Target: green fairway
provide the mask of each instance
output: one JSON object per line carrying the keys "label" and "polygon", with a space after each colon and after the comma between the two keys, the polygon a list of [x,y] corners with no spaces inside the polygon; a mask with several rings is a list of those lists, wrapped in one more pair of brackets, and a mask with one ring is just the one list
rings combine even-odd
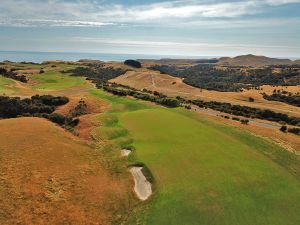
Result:
{"label": "green fairway", "polygon": [[34,86],[34,89],[41,91],[45,91],[62,90],[78,86],[84,85],[86,82],[84,77],[77,77],[71,76],[57,72],[53,71],[50,71],[43,74],[40,74],[32,76],[31,79],[32,79],[38,83],[38,84]]}
{"label": "green fairway", "polygon": [[13,81],[10,79],[6,78],[2,76],[0,76],[0,95],[9,95],[14,93],[16,89],[14,86],[14,81]]}
{"label": "green fairway", "polygon": [[130,158],[130,162],[143,162],[151,171],[155,179],[155,192],[152,198],[140,207],[133,215],[129,223],[134,224],[138,221],[142,224],[199,224],[258,225],[273,224],[290,225],[300,223],[300,218],[298,210],[300,206],[300,182],[296,177],[299,173],[299,159],[276,145],[269,142],[233,128],[216,124],[193,113],[185,110],[146,106],[139,101],[107,95],[100,91],[93,91],[92,94],[106,100],[113,105],[112,110],[98,118],[105,122],[103,127],[96,129],[105,139],[114,140],[121,146],[132,144],[136,150]]}
{"label": "green fairway", "polygon": [[300,220],[299,212],[295,210],[300,208],[300,190],[299,181],[286,170],[259,152],[260,148],[267,148],[271,151],[275,148],[279,148],[260,139],[247,134],[234,132],[230,127],[226,129],[185,116],[175,110],[154,109],[127,113],[121,116],[121,122],[129,131],[132,136],[136,148],[134,159],[145,163],[151,170],[156,180],[156,194],[145,211],[145,224],[235,224],[239,225],[244,224],[299,224]]}

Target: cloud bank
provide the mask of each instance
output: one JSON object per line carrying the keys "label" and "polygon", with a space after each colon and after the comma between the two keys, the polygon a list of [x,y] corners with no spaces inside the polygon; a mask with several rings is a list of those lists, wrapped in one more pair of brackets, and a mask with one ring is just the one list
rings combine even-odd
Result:
{"label": "cloud bank", "polygon": [[1,0],[0,9],[0,25],[7,26],[65,26],[98,27],[111,25],[130,24],[144,24],[159,25],[163,24],[172,25],[184,22],[197,24],[202,21],[216,21],[221,20],[230,22],[247,16],[251,16],[262,13],[274,7],[290,4],[300,3],[300,0],[240,0],[236,1],[200,0],[192,0],[164,1],[156,3],[129,6],[125,4],[110,3],[110,1],[80,0],[69,1],[63,0],[48,0],[44,1],[38,0]]}

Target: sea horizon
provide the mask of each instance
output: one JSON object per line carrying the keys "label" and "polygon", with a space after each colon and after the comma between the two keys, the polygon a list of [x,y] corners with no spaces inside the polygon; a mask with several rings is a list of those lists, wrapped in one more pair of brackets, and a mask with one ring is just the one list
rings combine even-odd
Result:
{"label": "sea horizon", "polygon": [[[155,60],[162,59],[208,59],[224,57],[223,55],[217,56],[191,56],[187,55],[185,56],[181,55],[177,55],[143,54],[119,53],[120,54],[112,53],[101,53],[79,52],[56,52],[34,51],[16,51],[0,50],[0,62],[6,61],[19,62],[26,62],[41,63],[44,61],[58,60],[67,61],[77,61],[83,59],[98,60],[106,62],[109,61],[123,61],[129,59],[151,59]],[[282,57],[266,56],[268,57],[284,59],[296,60],[300,58],[294,57]],[[235,57],[233,56],[227,56],[230,57]]]}
{"label": "sea horizon", "polygon": [[71,61],[77,61],[82,59],[99,60],[107,62],[108,61],[123,61],[129,59],[155,59],[153,60],[169,58],[174,59],[195,59],[214,58],[221,57],[219,56],[193,56],[171,55],[164,55],[142,54],[138,54],[122,53],[118,54],[114,53],[100,53],[78,52],[54,52],[32,51],[14,51],[0,50],[0,62],[6,61],[19,62],[26,62],[41,63],[44,61],[56,60]]}

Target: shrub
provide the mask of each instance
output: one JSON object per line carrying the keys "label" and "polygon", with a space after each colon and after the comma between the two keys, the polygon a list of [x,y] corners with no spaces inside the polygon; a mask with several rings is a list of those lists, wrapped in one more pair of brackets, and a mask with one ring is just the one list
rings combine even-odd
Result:
{"label": "shrub", "polygon": [[245,125],[248,125],[249,124],[249,120],[245,119],[246,120],[241,120],[241,123]]}
{"label": "shrub", "polygon": [[281,125],[280,131],[285,132],[287,131],[287,126],[283,125],[282,127]]}
{"label": "shrub", "polygon": [[124,63],[125,65],[130,66],[136,68],[141,68],[142,66],[140,62],[135,60],[126,60]]}
{"label": "shrub", "polygon": [[292,95],[292,93],[290,93],[283,91],[282,94],[278,93],[274,93],[271,95],[263,94],[263,98],[269,101],[278,101],[282,102],[299,107],[300,107],[300,95]]}
{"label": "shrub", "polygon": [[72,117],[66,117],[62,115],[57,113],[53,113],[57,106],[65,104],[69,101],[67,97],[54,97],[50,95],[42,96],[36,95],[29,98],[21,99],[18,97],[14,97],[0,96],[0,118],[13,118],[25,116],[25,117],[29,117],[29,116],[45,118],[49,120],[62,126],[75,126],[78,124],[79,120],[71,118]]}
{"label": "shrub", "polygon": [[54,113],[49,115],[49,120],[60,125],[61,125],[65,124],[66,120],[65,116],[62,115],[57,113]]}
{"label": "shrub", "polygon": [[26,76],[22,75],[18,75],[14,72],[15,70],[8,71],[4,68],[0,68],[0,75],[1,75],[5,77],[19,81],[25,83],[28,81]]}
{"label": "shrub", "polygon": [[300,128],[288,128],[288,132],[298,135],[300,135]]}

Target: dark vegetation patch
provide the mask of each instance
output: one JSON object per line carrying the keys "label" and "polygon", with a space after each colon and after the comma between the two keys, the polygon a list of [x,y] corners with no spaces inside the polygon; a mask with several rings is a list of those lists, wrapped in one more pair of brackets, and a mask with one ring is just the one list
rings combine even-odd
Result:
{"label": "dark vegetation patch", "polygon": [[144,101],[149,101],[165,106],[174,108],[175,107],[179,107],[181,102],[174,98],[170,98],[164,95],[157,92],[146,91],[142,92],[137,90],[138,89],[131,88],[127,86],[115,84],[110,84],[112,85],[107,85],[103,86],[103,89],[107,92],[111,93],[118,96],[131,96],[137,99],[146,100]]}
{"label": "dark vegetation patch", "polygon": [[275,90],[274,91],[272,95],[263,94],[263,98],[269,101],[278,101],[286,103],[290,105],[291,105],[295,106],[300,107],[300,95],[298,94],[294,95],[291,93],[289,93],[284,91],[280,93]]}
{"label": "dark vegetation patch", "polygon": [[196,61],[196,63],[203,64],[214,64],[219,62],[219,60],[217,59],[200,59]]}
{"label": "dark vegetation patch", "polygon": [[296,127],[292,128],[288,128],[286,125],[282,125],[284,126],[281,126],[280,131],[285,132],[294,133],[292,134],[300,135],[300,128],[294,128]]}
{"label": "dark vegetation patch", "polygon": [[27,83],[28,80],[26,76],[22,75],[16,75],[18,74],[14,72],[14,69],[12,69],[9,71],[8,71],[4,68],[0,68],[0,75],[4,76],[4,77],[12,79],[25,83]]}
{"label": "dark vegetation patch", "polygon": [[81,99],[75,107],[75,108],[70,110],[69,113],[70,116],[72,117],[76,117],[87,114],[87,105],[84,100]]}
{"label": "dark vegetation patch", "polygon": [[[236,117],[232,117],[231,119],[235,121],[239,121],[242,123],[240,124],[248,125],[250,121],[247,119],[243,119]],[[226,115],[221,115],[221,117],[226,119],[230,119],[230,117]]]}
{"label": "dark vegetation patch", "polygon": [[[150,69],[159,71],[162,73],[177,77],[183,78],[184,83],[193,86],[209,90],[224,91],[242,91],[243,88],[246,89],[263,85],[289,86],[300,85],[300,66],[296,65],[290,66],[286,65],[278,66],[269,66],[261,68],[252,68],[230,67],[217,68],[216,66],[208,64],[203,64],[184,68],[179,68],[175,66],[165,65],[156,65],[149,68]],[[275,68],[278,72],[274,73]]]}
{"label": "dark vegetation patch", "polygon": [[192,100],[191,103],[198,106],[202,108],[208,108],[222,112],[238,116],[242,116],[248,118],[255,118],[260,119],[277,122],[282,122],[291,125],[300,126],[300,118],[298,117],[291,117],[285,114],[279,113],[266,109],[262,109],[245,106],[237,105],[233,105],[229,103],[218,102],[214,101],[207,102],[200,100]]}
{"label": "dark vegetation patch", "polygon": [[126,60],[124,63],[125,65],[130,66],[136,68],[141,68],[142,66],[140,62],[135,60]]}
{"label": "dark vegetation patch", "polygon": [[45,118],[67,129],[74,127],[78,124],[79,120],[68,116],[68,117],[62,115],[54,112],[58,106],[64,105],[69,102],[69,99],[65,97],[56,97],[49,95],[40,96],[36,95],[30,98],[26,98],[22,99],[18,97],[14,97],[0,96],[0,118],[4,119],[6,118],[29,117],[38,117]]}
{"label": "dark vegetation patch", "polygon": [[300,135],[300,128],[288,128],[288,132],[298,135]]}
{"label": "dark vegetation patch", "polygon": [[85,77],[89,80],[91,80],[95,83],[102,83],[114,78],[115,78],[127,72],[127,70],[124,70],[120,68],[106,67],[105,67],[101,64],[91,64],[87,67],[78,67],[72,70],[68,71],[69,72],[70,72],[72,76],[83,76]]}

